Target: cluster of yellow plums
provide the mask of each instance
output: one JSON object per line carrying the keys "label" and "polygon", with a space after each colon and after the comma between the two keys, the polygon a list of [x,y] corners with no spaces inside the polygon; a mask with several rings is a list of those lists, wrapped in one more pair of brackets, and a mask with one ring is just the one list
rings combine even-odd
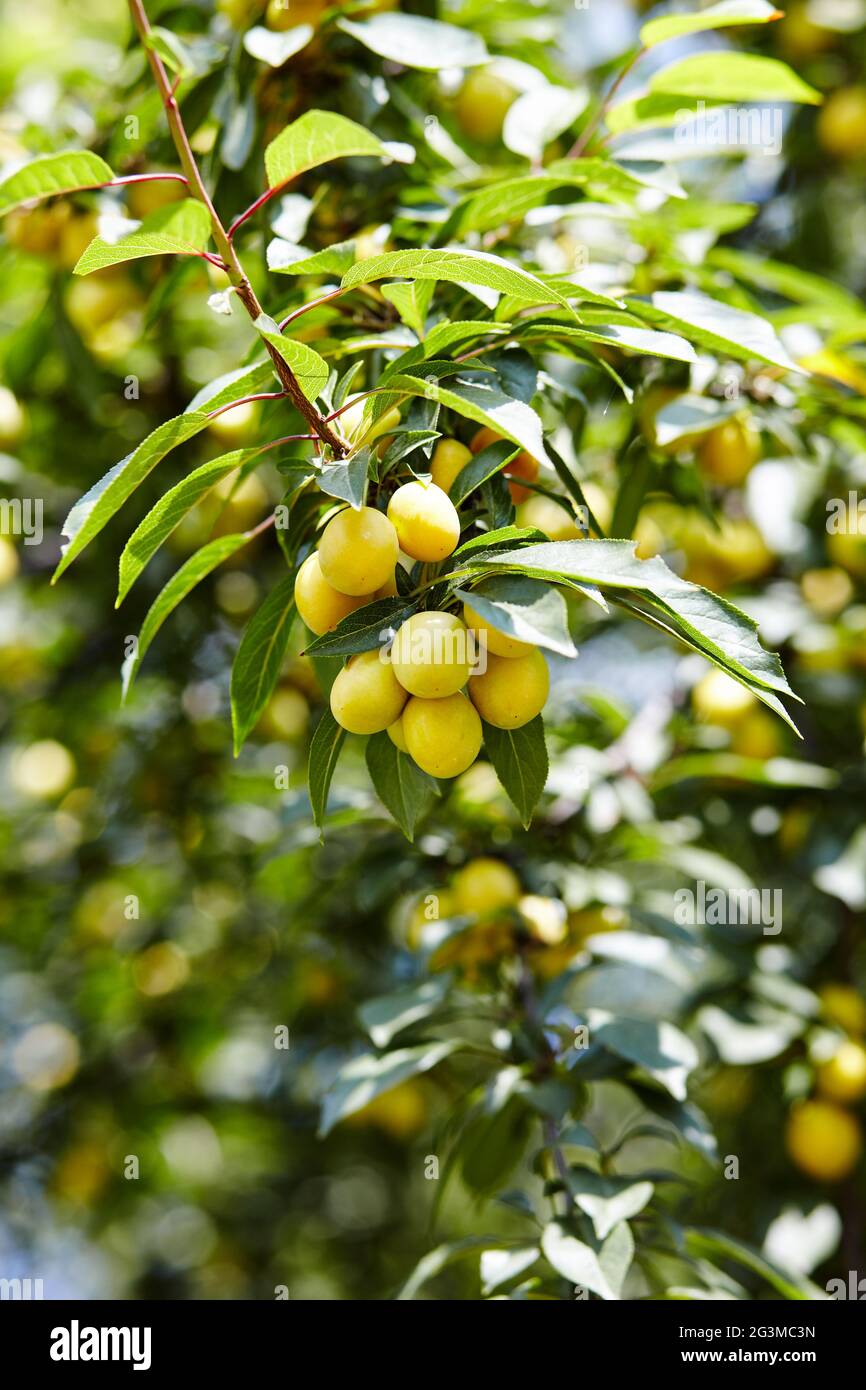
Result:
{"label": "cluster of yellow plums", "polygon": [[428,925],[456,918],[472,918],[466,929],[449,936],[432,950],[429,967],[435,971],[456,967],[469,979],[477,979],[480,971],[515,951],[521,936],[528,964],[544,980],[560,973],[591,936],[620,929],[627,924],[627,914],[618,907],[595,906],[570,911],[562,900],[552,895],[526,892],[516,871],[501,859],[485,856],[470,860],[452,876],[448,884],[404,901],[397,913],[399,931],[412,951],[424,947]]}
{"label": "cluster of yellow plums", "polygon": [[845,1107],[861,1102],[866,1094],[866,1048],[862,1039],[866,1033],[866,1001],[852,986],[833,983],[819,991],[826,1017],[847,1033],[833,1052],[821,1060],[816,1069],[817,1097],[799,1102],[791,1111],[786,1130],[786,1144],[791,1158],[804,1173],[820,1182],[838,1182],[848,1176],[860,1159],[863,1148],[863,1135],[859,1118]]}
{"label": "cluster of yellow plums", "polygon": [[[428,774],[446,779],[460,775],[476,760],[483,740],[482,721],[502,729],[517,729],[539,714],[549,694],[549,672],[538,648],[501,633],[465,602],[461,614],[436,609],[415,613],[403,623],[390,642],[353,656],[334,681],[329,702],[335,720],[350,733],[368,735],[387,730],[394,744]],[[295,582],[295,601],[302,620],[317,636],[333,630],[343,618],[374,600],[396,593],[395,570],[401,556],[433,566],[453,554],[460,537],[460,518],[447,490],[473,452],[454,440],[443,440],[434,455],[430,484],[415,480],[401,484],[391,496],[386,514],[372,506],[341,509],[326,523],[317,548],[302,563]],[[473,441],[476,451],[490,442],[488,430]]]}

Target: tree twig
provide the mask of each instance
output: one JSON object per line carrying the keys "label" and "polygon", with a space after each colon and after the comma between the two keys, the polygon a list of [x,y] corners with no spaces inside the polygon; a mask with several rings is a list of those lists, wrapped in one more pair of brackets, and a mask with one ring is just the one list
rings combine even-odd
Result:
{"label": "tree twig", "polygon": [[[262,309],[210,197],[191,147],[173,88],[161,58],[152,45],[152,31],[142,0],[128,0],[133,23],[145,50],[146,56],[164,105],[171,135],[192,196],[204,204],[210,216],[213,237],[229,278],[250,318],[255,321],[262,315]],[[292,370],[271,344],[265,344],[279,379],[295,407],[321,439],[341,458],[345,455],[346,447],[304,394]]]}

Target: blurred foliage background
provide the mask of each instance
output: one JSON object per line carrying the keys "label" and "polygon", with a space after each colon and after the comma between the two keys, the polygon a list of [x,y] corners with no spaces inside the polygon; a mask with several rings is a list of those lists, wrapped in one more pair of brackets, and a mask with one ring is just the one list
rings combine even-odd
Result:
{"label": "blurred foliage background", "polygon": [[[359,752],[341,763],[325,843],[310,822],[303,763],[329,673],[294,652],[261,726],[236,762],[231,755],[227,676],[242,628],[284,567],[277,547],[264,539],[198,589],[164,629],[127,706],[120,708],[118,669],[149,598],[204,533],[254,524],[281,495],[280,475],[267,469],[179,530],[127,608],[114,612],[114,557],[126,531],[115,521],[89,557],[52,589],[61,523],[73,500],[148,431],[248,351],[249,327],[206,306],[218,283],[203,262],[146,261],[88,281],[69,277],[99,209],[141,216],[156,184],[127,194],[88,194],[9,223],[0,250],[0,478],[5,496],[45,499],[42,543],[0,539],[0,1092],[0,1275],[43,1277],[47,1297],[230,1298],[388,1298],[438,1240],[514,1231],[519,1214],[455,1175],[433,1199],[424,1161],[445,1151],[454,1108],[473,1079],[471,1064],[411,1080],[319,1139],[319,1101],[338,1068],[362,1046],[356,1010],[365,1001],[417,979],[424,895],[444,893],[464,862],[491,853],[515,869],[524,891],[565,904],[568,932],[531,962],[540,986],[576,960],[583,1003],[649,999],[656,1015],[703,1019],[695,1097],[742,1175],[728,1182],[719,1163],[648,1137],[640,1161],[667,1170],[662,1206],[680,1219],[723,1229],[823,1283],[863,1267],[864,1164],[830,1185],[796,1164],[784,1137],[792,1104],[810,1094],[829,1041],[866,1033],[864,738],[866,731],[866,542],[827,534],[825,501],[866,483],[863,429],[850,409],[835,429],[818,384],[814,420],[779,406],[769,447],[747,477],[724,480],[725,533],[670,497],[645,503],[634,534],[753,613],[803,699],[801,743],[756,705],[732,710],[704,679],[708,667],[635,624],[601,622],[584,634],[578,663],[557,668],[550,708],[552,778],[535,826],[524,832],[484,762],[459,779],[410,847],[376,803]],[[690,186],[722,205],[757,204],[755,220],[731,228],[723,244],[824,275],[858,296],[865,288],[866,7],[861,0],[798,0],[749,47],[785,58],[817,89],[853,100],[854,136],[828,127],[827,108],[786,108],[784,152],[695,165]],[[0,158],[102,139],[126,169],[176,167],[119,0],[18,0],[2,5]],[[249,153],[315,100],[361,120],[377,101],[378,59],[340,39],[273,70],[239,51],[236,34],[263,17],[254,0],[150,8],[163,25],[213,34],[235,55],[192,89],[184,110],[205,168],[230,216],[258,192],[259,161]],[[479,27],[493,50],[530,59],[562,81],[603,86],[646,15],[627,3],[454,4],[438,11]],[[685,878],[782,888],[786,927],[778,938],[724,931],[677,957],[579,953],[587,936],[642,926]],[[344,165],[306,216],[310,246],[358,235],[397,239],[422,208],[407,206],[399,165],[358,176]],[[588,365],[577,379],[588,405],[580,459],[609,513],[630,409]],[[396,82],[381,123],[391,138],[419,139],[431,113],[457,139],[459,110],[446,75],[411,73]],[[484,1030],[483,983],[507,947],[488,938],[455,962],[474,1022]],[[270,406],[224,416],[195,446],[202,460],[267,427]],[[824,368],[855,402],[866,395],[862,329]],[[536,257],[551,270],[585,226],[536,231]],[[615,1131],[627,1108],[621,1087],[600,1082],[596,1119]],[[477,1297],[477,1271],[455,1263],[434,1287],[450,1297]],[[822,350],[823,337],[798,322],[800,357]],[[255,232],[244,253],[263,279],[265,238]],[[529,1191],[542,1192],[529,1152],[522,1160]],[[308,316],[309,332],[326,337],[329,316]],[[129,115],[139,118],[138,146],[123,133]],[[275,767],[288,769],[289,790],[275,790]],[[740,30],[711,39],[736,46]]]}

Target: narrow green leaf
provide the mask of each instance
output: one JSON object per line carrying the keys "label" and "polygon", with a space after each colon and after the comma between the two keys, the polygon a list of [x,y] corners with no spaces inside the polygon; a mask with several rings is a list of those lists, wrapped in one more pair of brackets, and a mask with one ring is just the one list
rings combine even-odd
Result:
{"label": "narrow green leaf", "polygon": [[439,794],[437,783],[416,765],[410,757],[398,750],[387,733],[383,732],[369,737],[366,750],[366,763],[376,792],[409,841],[413,840],[417,824],[426,814]]}
{"label": "narrow green leaf", "polygon": [[341,621],[333,631],[317,637],[305,648],[305,654],[327,656],[347,656],[374,649],[384,643],[384,634],[390,629],[396,629],[416,608],[417,604],[396,595],[374,601],[356,610]]}
{"label": "narrow green leaf", "polygon": [[627,1223],[622,1223],[613,1230],[604,1243],[597,1243],[595,1247],[579,1239],[563,1223],[553,1222],[544,1228],[541,1245],[544,1255],[555,1270],[572,1284],[598,1294],[604,1300],[618,1300],[634,1253],[634,1243]]}
{"label": "narrow green leaf", "polygon": [[427,364],[417,368],[418,375],[406,373],[387,379],[387,391],[370,399],[375,402],[375,418],[379,417],[392,401],[392,397],[408,394],[434,401],[479,424],[488,426],[498,434],[510,440],[539,461],[547,461],[540,417],[533,408],[506,393],[493,373],[486,380],[477,375],[458,376],[448,384],[423,376]]}
{"label": "narrow green leaf", "polygon": [[110,244],[99,237],[95,238],[86,249],[75,266],[74,273],[82,276],[129,260],[163,254],[195,255],[206,247],[211,234],[210,216],[202,203],[192,198],[158,210],[147,216],[137,230]]}
{"label": "narrow green leaf", "polygon": [[516,550],[466,556],[464,563],[487,572],[510,569],[559,582],[581,581],[598,584],[601,589],[630,590],[652,602],[669,622],[673,622],[681,637],[754,691],[757,696],[787,719],[784,709],[772,692],[792,695],[777,655],[766,651],[757,640],[757,624],[727,601],[675,575],[659,557],[644,561],[636,557],[634,542],[582,540],[543,543]]}
{"label": "narrow green leaf", "polygon": [[450,980],[443,974],[408,988],[371,999],[359,1007],[358,1014],[364,1027],[377,1048],[386,1048],[398,1033],[436,1013],[445,1001],[450,990]]}
{"label": "narrow green leaf", "polygon": [[417,1047],[400,1049],[382,1056],[367,1054],[353,1059],[342,1068],[324,1099],[319,1134],[324,1138],[338,1122],[366,1106],[377,1096],[414,1076],[432,1069],[461,1046],[460,1041],[450,1040],[423,1044]]}
{"label": "narrow green leaf", "polygon": [[273,68],[281,67],[288,59],[307,45],[314,36],[315,30],[311,24],[302,24],[283,31],[276,31],[260,25],[253,26],[244,34],[243,47],[251,56]]}
{"label": "narrow green leaf", "polygon": [[262,313],[254,322],[254,326],[265,342],[274,348],[291,369],[307,399],[311,402],[315,401],[327,383],[329,375],[328,365],[320,355],[307,344],[283,335],[275,321]]}
{"label": "narrow green leaf", "polygon": [[670,14],[645,22],[640,31],[640,38],[643,48],[650,48],[662,42],[690,34],[739,25],[761,24],[782,18],[783,13],[765,0],[723,0],[698,13]]}
{"label": "narrow green leaf", "polygon": [[207,426],[209,417],[202,412],[193,412],[170,419],[159,426],[133,451],[112,468],[73,506],[65,521],[62,532],[67,541],[52,580],[56,581],[77,556],[104,527],[133,492],[170,450],[189,439]]}
{"label": "narrow green leaf", "polygon": [[113,171],[100,157],[88,151],[67,151],[59,153],[40,156],[12,171],[0,180],[0,215],[23,203],[64,193],[98,187],[111,181],[114,177]]}
{"label": "narrow green leaf", "polygon": [[695,290],[675,291],[660,291],[653,294],[649,303],[638,299],[628,306],[640,316],[673,328],[684,337],[712,351],[747,361],[758,360],[796,372],[804,372],[789,356],[767,320],[756,314],[729,305]]}
{"label": "narrow green leaf", "polygon": [[163,588],[148,611],[138,636],[135,648],[124,663],[122,671],[122,683],[123,699],[126,699],[146,653],[154,638],[167,618],[196,585],[226,559],[250,541],[249,534],[232,534],[212,541],[190,557]]}
{"label": "narrow green leaf", "polygon": [[345,731],[337,723],[330,709],[326,707],[321,716],[310,744],[308,770],[308,790],[315,824],[321,828],[325,818],[329,788],[345,738]]}
{"label": "narrow green leaf", "polygon": [[458,508],[468,496],[495,474],[501,471],[515,456],[518,451],[514,444],[506,440],[499,440],[486,447],[477,454],[467,463],[454,480],[448,494]]}
{"label": "narrow green leaf", "polygon": [[422,340],[425,334],[426,315],[435,289],[435,281],[415,281],[408,283],[396,283],[384,285],[382,289],[383,297],[396,307],[401,318]]}
{"label": "narrow green leaf", "polygon": [[568,300],[537,276],[499,257],[487,252],[448,248],[418,248],[385,253],[359,262],[344,274],[341,285],[346,288],[392,277],[446,281],[452,283],[484,286],[502,294],[511,294],[528,303],[548,304],[555,302],[567,307]]}
{"label": "narrow green leaf", "polygon": [[278,682],[295,614],[293,596],[295,575],[290,574],[281,579],[256,612],[245,630],[234,659],[231,675],[231,704],[234,735],[234,751],[236,755],[261,716]]}
{"label": "narrow green leaf", "polygon": [[498,778],[518,812],[525,829],[531,822],[533,813],[546,784],[549,769],[543,719],[539,714],[528,723],[514,730],[503,730],[484,723],[484,746]]}
{"label": "narrow green leaf", "polygon": [[206,462],[189,474],[159,500],[131,535],[121,555],[119,565],[119,585],[116,607],[120,606],[146,565],[171,533],[189,512],[219,482],[256,454],[256,449],[239,449]]}

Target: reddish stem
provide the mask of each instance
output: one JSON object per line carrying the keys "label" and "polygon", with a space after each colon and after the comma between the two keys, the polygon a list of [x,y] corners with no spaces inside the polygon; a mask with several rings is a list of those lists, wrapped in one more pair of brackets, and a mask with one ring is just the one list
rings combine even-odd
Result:
{"label": "reddish stem", "polygon": [[231,402],[211,412],[208,412],[208,418],[213,419],[225,412],[241,405],[261,400],[285,398],[289,393],[285,391],[278,391],[274,392],[263,392],[247,396]]}
{"label": "reddish stem", "polygon": [[231,223],[226,232],[227,239],[231,241],[239,228],[257,212],[264,205],[285,188],[285,183],[266,190],[243,212]]}
{"label": "reddish stem", "polygon": [[347,292],[344,288],[338,288],[306,303],[291,313],[280,322],[279,327],[282,332],[291,322],[306,313]]}

